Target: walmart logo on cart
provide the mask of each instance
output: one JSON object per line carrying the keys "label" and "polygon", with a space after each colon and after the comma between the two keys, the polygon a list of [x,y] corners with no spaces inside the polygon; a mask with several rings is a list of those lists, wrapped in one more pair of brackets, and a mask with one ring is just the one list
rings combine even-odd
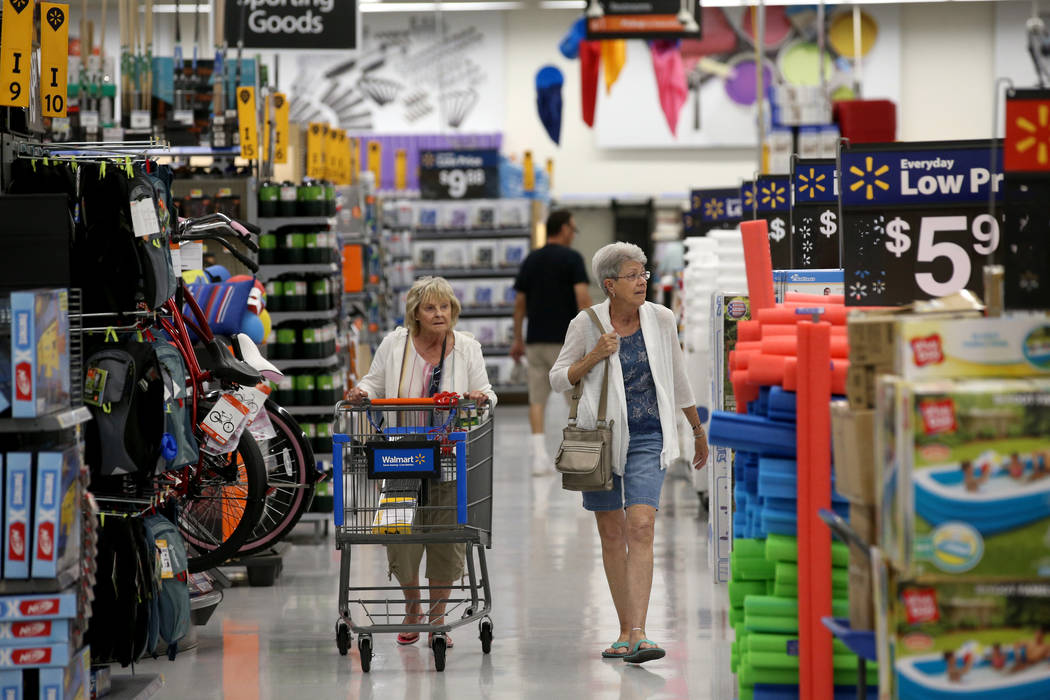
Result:
{"label": "walmart logo on cart", "polygon": [[381,465],[385,467],[414,466],[424,466],[428,461],[426,455],[420,453],[414,455],[404,456],[385,454],[380,455]]}
{"label": "walmart logo on cart", "polygon": [[[989,147],[907,151],[865,150],[862,146],[855,149],[844,150],[842,154],[842,171],[845,182],[842,194],[844,204],[866,205],[883,204],[923,204],[961,202],[986,202],[989,195],[989,187],[998,194],[1003,174],[989,170],[992,154]],[[996,160],[1001,163],[1001,149],[997,148]]]}

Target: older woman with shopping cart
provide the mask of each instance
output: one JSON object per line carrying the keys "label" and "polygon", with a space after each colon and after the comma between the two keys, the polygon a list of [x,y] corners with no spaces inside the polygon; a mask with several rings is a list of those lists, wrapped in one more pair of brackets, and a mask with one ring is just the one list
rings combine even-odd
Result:
{"label": "older woman with shopping cart", "polygon": [[706,463],[708,447],[686,374],[674,314],[667,308],[646,301],[648,276],[645,253],[635,244],[613,243],[598,250],[592,260],[592,271],[608,299],[592,307],[602,327],[601,333],[585,309],[570,324],[563,348],[549,375],[553,390],[565,393],[581,380],[583,384],[577,424],[585,428],[595,427],[604,373],[592,370],[609,357],[608,417],[612,423],[613,489],[583,492],[583,508],[595,512],[606,575],[620,626],[618,639],[602,652],[602,657],[640,663],[664,657],[665,651],[646,637],[645,628],[653,575],[655,517],[667,467],[681,457],[678,432],[678,412],[684,415],[693,433],[693,466],[698,469]]}
{"label": "older woman with shopping cart", "polygon": [[[489,382],[480,343],[470,334],[454,330],[462,306],[444,277],[427,277],[418,279],[406,295],[405,327],[399,327],[384,338],[376,352],[369,372],[348,394],[349,401],[384,398],[411,398],[430,397],[442,392],[455,392],[480,404],[496,405],[497,398]],[[465,543],[387,544],[389,573],[398,579],[406,601],[405,625],[421,624],[427,616],[431,625],[443,625],[446,604],[453,582],[464,576]],[[419,515],[428,522],[418,524],[425,527],[455,526],[456,491],[454,482],[433,485],[430,494],[432,506],[450,506],[427,509]],[[425,613],[421,605],[419,570],[425,552],[431,605]],[[397,643],[404,645],[416,643],[420,634],[411,632],[398,634]],[[446,648],[452,649],[452,639],[447,637]]]}

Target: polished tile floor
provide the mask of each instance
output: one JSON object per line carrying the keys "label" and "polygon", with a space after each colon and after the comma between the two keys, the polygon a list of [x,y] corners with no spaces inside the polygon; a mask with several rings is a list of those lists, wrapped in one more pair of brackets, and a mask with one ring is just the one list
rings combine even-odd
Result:
{"label": "polished tile floor", "polygon": [[[581,698],[726,700],[730,698],[727,647],[712,640],[724,626],[724,613],[711,614],[721,590],[714,591],[707,563],[707,525],[690,482],[680,476],[666,480],[657,527],[655,574],[647,634],[668,650],[666,658],[640,666],[599,658],[599,653],[617,634],[616,618],[603,574],[599,542],[592,517],[579,506],[579,495],[561,491],[556,477],[530,478],[527,450],[528,427],[525,407],[506,407],[497,417],[494,545],[487,555],[493,591],[494,640],[491,655],[482,654],[476,625],[454,630],[445,673],[435,673],[432,653],[421,644],[399,648],[392,635],[376,636],[371,673],[361,672],[356,644],[347,657],[339,656],[334,639],[339,556],[332,539],[313,545],[302,527],[285,559],[283,574],[273,588],[234,587],[206,626],[197,628],[199,647],[170,662],[164,659],[137,664],[137,673],[163,673],[167,683],[156,698],[189,699],[380,698],[384,700],[427,698]],[[359,547],[354,552],[353,579],[385,584],[385,554],[380,547]],[[567,412],[561,399],[549,412],[548,426],[562,426]],[[551,428],[548,442],[556,446],[556,430]]]}

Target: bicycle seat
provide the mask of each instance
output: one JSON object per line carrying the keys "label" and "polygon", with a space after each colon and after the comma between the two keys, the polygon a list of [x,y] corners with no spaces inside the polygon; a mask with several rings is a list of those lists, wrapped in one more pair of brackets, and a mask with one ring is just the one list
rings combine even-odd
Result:
{"label": "bicycle seat", "polygon": [[227,347],[214,337],[211,341],[206,341],[195,346],[198,361],[203,369],[209,370],[214,378],[248,386],[253,386],[261,381],[262,377],[259,372],[247,364],[235,358]]}

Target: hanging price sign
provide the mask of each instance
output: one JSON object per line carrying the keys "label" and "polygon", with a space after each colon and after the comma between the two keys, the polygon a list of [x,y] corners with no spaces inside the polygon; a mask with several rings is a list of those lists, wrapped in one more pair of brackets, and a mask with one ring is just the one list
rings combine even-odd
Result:
{"label": "hanging price sign", "polygon": [[424,199],[492,199],[500,197],[499,166],[499,152],[495,149],[479,149],[473,150],[439,151],[420,151],[420,182],[421,194]]}
{"label": "hanging price sign", "polygon": [[791,211],[792,269],[840,269],[840,249],[838,196],[835,159],[796,159],[792,173],[792,206]]}
{"label": "hanging price sign", "polygon": [[309,178],[319,180],[324,178],[324,142],[323,131],[327,125],[320,123],[310,123],[308,127],[307,138],[307,175]]}
{"label": "hanging price sign", "polygon": [[755,218],[767,220],[770,249],[773,270],[791,269],[790,188],[791,184],[789,175],[760,175],[755,183]]}
{"label": "hanging price sign", "polygon": [[287,150],[289,134],[289,119],[290,105],[284,93],[275,93],[273,96],[274,118],[273,144],[274,152],[274,164],[286,164],[288,155]]}
{"label": "hanging price sign", "polygon": [[236,90],[237,100],[238,127],[240,134],[241,157],[250,160],[254,160],[260,158],[259,145],[258,122],[255,95],[255,87],[241,86]]}
{"label": "hanging price sign", "polygon": [[29,108],[30,66],[33,36],[33,18],[36,0],[3,0],[3,21],[0,25],[0,106]]}
{"label": "hanging price sign", "polygon": [[741,194],[739,188],[721,188],[717,189],[702,189],[692,190],[690,194],[690,220],[691,225],[687,235],[704,235],[712,230],[725,228],[730,229],[734,228],[739,224],[742,214]]}
{"label": "hanging price sign", "polygon": [[[1001,144],[985,140],[910,144],[863,144],[853,148],[845,147],[840,155],[842,224],[847,305],[904,305],[916,300],[938,298],[966,290],[983,295],[983,267],[989,260],[999,261],[1002,218],[988,215],[989,195],[1000,193],[1002,153]],[[994,152],[996,168],[989,169]]]}
{"label": "hanging price sign", "polygon": [[66,117],[68,49],[68,4],[41,3],[41,74],[40,83],[42,110],[42,115],[46,117]]}

